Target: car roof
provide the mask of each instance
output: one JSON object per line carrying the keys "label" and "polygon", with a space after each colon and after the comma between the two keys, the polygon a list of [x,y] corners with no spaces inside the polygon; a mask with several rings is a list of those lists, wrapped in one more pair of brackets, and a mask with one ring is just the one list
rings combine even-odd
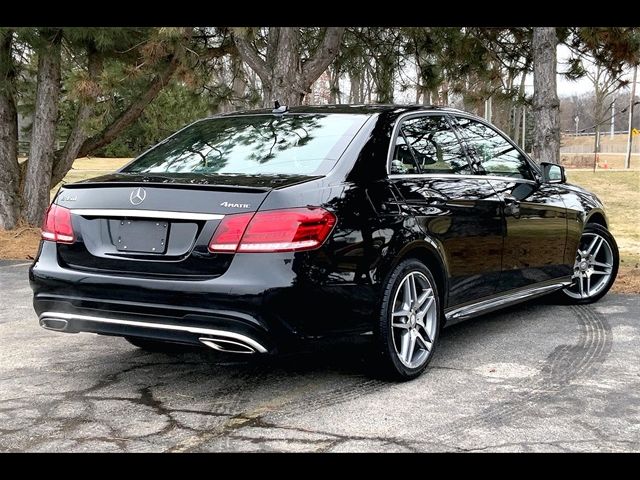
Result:
{"label": "car roof", "polygon": [[[453,108],[428,105],[375,104],[360,104],[356,105],[346,104],[335,104],[333,105],[303,106],[292,107],[286,112],[290,114],[358,114],[371,115],[384,113],[390,116],[395,116],[414,111],[439,111],[453,113],[464,113],[461,111]],[[272,114],[272,109],[265,108],[224,113],[216,116],[242,116]]]}

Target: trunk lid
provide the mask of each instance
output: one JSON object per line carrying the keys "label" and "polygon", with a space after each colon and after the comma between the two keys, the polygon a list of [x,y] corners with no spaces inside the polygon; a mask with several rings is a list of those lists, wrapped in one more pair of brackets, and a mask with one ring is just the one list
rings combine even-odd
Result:
{"label": "trunk lid", "polygon": [[137,276],[174,276],[200,278],[223,275],[233,258],[233,254],[211,254],[206,247],[224,215],[257,211],[271,190],[305,182],[319,177],[288,175],[268,175],[136,174],[115,173],[81,182],[65,185],[56,196],[55,203],[71,210],[76,242],[72,244],[58,244],[59,259],[67,268]]}

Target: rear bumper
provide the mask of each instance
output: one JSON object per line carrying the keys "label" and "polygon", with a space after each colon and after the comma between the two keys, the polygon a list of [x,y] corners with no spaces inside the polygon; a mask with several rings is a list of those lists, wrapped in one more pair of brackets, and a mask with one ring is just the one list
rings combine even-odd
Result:
{"label": "rear bumper", "polygon": [[[218,338],[224,347],[224,340],[249,345],[258,353],[273,353],[301,340],[335,334],[361,333],[370,330],[376,296],[371,286],[311,282],[306,274],[310,269],[307,255],[281,254],[237,254],[226,273],[220,277],[204,280],[190,280],[127,276],[73,270],[59,265],[55,244],[44,241],[39,256],[30,270],[30,280],[34,295],[34,307],[44,328],[72,333],[85,332],[122,336],[133,336],[191,344],[203,344],[203,340]],[[62,320],[47,324],[46,319]]]}

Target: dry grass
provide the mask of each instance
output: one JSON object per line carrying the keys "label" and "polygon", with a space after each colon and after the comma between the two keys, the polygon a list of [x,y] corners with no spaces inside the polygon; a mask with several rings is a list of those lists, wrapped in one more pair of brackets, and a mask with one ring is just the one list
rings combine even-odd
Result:
{"label": "dry grass", "polygon": [[611,290],[618,293],[636,294],[640,293],[640,268],[636,267],[625,267],[621,266],[616,280]]}
{"label": "dry grass", "polygon": [[613,287],[614,291],[622,293],[640,293],[640,213],[637,209],[640,205],[640,171],[604,171],[600,170],[596,172],[567,170],[568,182],[579,185],[595,193],[604,202],[610,225],[610,229],[615,237],[619,247],[621,260],[620,269],[617,280]]}
{"label": "dry grass", "polygon": [[[640,213],[637,208],[640,204],[640,171],[614,171],[600,170],[595,173],[588,171],[569,170],[567,174],[570,182],[580,185],[595,193],[605,204],[610,223],[610,227],[619,245],[621,257],[620,272],[612,290],[623,293],[640,293]],[[13,231],[0,231],[0,259],[30,259],[36,254],[40,236],[38,229],[21,227]],[[82,158],[78,160],[63,182],[72,182],[93,177],[116,170],[129,161],[128,158],[109,159],[99,158]],[[52,192],[57,191],[58,186]]]}
{"label": "dry grass", "polygon": [[37,251],[40,239],[40,229],[31,227],[19,226],[18,228],[8,231],[0,229],[0,259],[24,259],[26,260],[33,259]]}
{"label": "dry grass", "polygon": [[594,173],[590,171],[577,171],[567,170],[568,182],[582,186],[596,194],[605,203],[605,210],[609,219],[611,231],[615,237],[619,246],[623,266],[632,267],[637,267],[640,262],[640,213],[638,209],[640,205],[640,171],[598,171]]}
{"label": "dry grass", "polygon": [[70,183],[91,178],[115,171],[120,168],[131,160],[131,158],[103,158],[83,157],[76,160],[72,168],[62,182],[54,187],[51,192],[52,196],[56,193],[60,186],[64,183]]}

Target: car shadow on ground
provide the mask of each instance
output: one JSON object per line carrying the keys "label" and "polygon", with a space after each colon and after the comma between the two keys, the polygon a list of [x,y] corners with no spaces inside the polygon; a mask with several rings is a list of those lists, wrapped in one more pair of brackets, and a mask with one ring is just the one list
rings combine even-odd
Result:
{"label": "car shadow on ground", "polygon": [[[152,369],[154,364],[162,365],[170,362],[178,370],[183,363],[185,372],[197,365],[215,367],[216,377],[224,376],[226,371],[229,375],[244,375],[250,372],[266,374],[270,377],[309,376],[315,374],[332,375],[338,377],[367,377],[383,379],[379,374],[372,359],[373,349],[373,338],[370,334],[358,338],[345,340],[329,339],[314,342],[291,352],[268,355],[227,354],[201,347],[187,347],[182,351],[167,353],[151,353],[134,350],[118,355],[125,364],[129,362],[124,358],[133,355],[140,362],[147,358]],[[498,323],[506,334],[511,330],[515,333],[519,327],[513,320],[514,315],[526,315],[529,322],[540,321],[542,312],[555,308],[560,308],[553,299],[542,298],[504,309],[444,328],[441,332],[438,350],[434,356],[440,365],[446,365],[451,355],[455,355],[453,347],[462,342],[472,348],[477,345],[487,328]],[[112,361],[119,362],[115,357]]]}

